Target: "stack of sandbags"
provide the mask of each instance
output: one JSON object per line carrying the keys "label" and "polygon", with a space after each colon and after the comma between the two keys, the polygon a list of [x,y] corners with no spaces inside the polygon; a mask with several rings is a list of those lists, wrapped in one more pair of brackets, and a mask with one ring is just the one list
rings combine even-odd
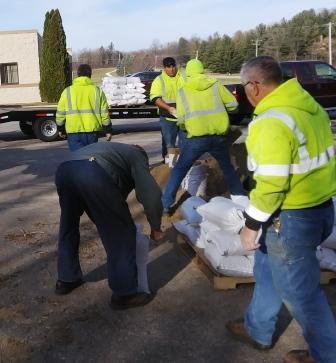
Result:
{"label": "stack of sandbags", "polygon": [[201,235],[205,236],[204,245],[204,255],[215,270],[224,275],[231,276],[253,276],[254,252],[245,250],[242,245],[239,234],[245,223],[243,212],[248,202],[248,197],[241,196],[241,198],[236,198],[241,204],[234,203],[231,199],[220,197],[212,198],[209,203],[198,208],[197,211],[203,217],[204,233],[201,229]]}
{"label": "stack of sandbags", "polygon": [[139,105],[144,104],[146,100],[144,84],[141,82],[139,77],[119,77],[107,75],[102,79],[102,83],[101,87],[106,95],[109,106],[120,106]]}
{"label": "stack of sandbags", "polygon": [[224,275],[231,276],[253,276],[254,252],[246,251],[241,244],[239,233],[245,222],[243,212],[248,201],[248,197],[235,198],[243,204],[236,204],[230,199],[222,197],[216,197],[211,199],[209,203],[198,197],[194,196],[186,200],[181,207],[181,213],[184,219],[174,223],[176,229],[187,236],[190,242],[197,247],[204,248],[204,255],[215,270]]}

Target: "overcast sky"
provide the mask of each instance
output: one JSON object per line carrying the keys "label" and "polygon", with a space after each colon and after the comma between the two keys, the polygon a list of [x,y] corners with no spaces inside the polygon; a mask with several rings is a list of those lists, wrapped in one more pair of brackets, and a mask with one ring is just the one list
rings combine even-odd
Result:
{"label": "overcast sky", "polygon": [[67,46],[75,51],[85,48],[97,48],[102,45],[107,46],[112,40],[116,50],[129,51],[149,48],[155,40],[164,45],[169,42],[176,41],[182,36],[188,39],[195,35],[203,39],[217,32],[221,35],[226,34],[231,36],[238,30],[249,30],[261,23],[268,25],[279,21],[283,18],[288,19],[299,12],[312,8],[316,10],[336,8],[335,0],[208,0],[157,0],[153,1],[137,0],[0,0],[1,17],[0,30],[37,29],[42,36],[45,11],[58,8],[61,14],[64,28],[67,38]]}

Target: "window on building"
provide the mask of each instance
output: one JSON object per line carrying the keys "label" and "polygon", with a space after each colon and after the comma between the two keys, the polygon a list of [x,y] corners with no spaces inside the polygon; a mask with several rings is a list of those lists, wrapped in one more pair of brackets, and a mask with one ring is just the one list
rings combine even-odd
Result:
{"label": "window on building", "polygon": [[16,63],[8,63],[6,64],[0,64],[0,68],[1,84],[5,85],[8,84],[17,84],[19,83],[18,70],[18,64]]}

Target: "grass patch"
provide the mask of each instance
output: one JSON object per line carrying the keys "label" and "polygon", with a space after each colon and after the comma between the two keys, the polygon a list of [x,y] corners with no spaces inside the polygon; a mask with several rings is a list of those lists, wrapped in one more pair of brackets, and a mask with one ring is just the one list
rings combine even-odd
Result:
{"label": "grass patch", "polygon": [[[99,86],[101,85],[102,79],[106,74],[107,72],[111,72],[115,71],[116,68],[114,67],[111,67],[107,68],[101,68],[93,69],[92,72],[92,76],[91,78],[94,83]],[[116,72],[111,74],[115,74],[116,76]]]}

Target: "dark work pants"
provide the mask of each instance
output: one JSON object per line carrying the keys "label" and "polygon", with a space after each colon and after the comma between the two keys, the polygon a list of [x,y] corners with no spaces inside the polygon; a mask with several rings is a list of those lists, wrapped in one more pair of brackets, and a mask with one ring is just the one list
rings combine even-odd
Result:
{"label": "dark work pants", "polygon": [[131,294],[137,292],[136,243],[136,229],[126,202],[115,183],[95,161],[79,160],[63,162],[58,168],[56,174],[56,183],[61,212],[58,248],[58,278],[63,281],[71,282],[81,278],[82,274],[78,252],[80,240],[79,225],[80,217],[85,211],[96,226],[107,255],[108,283],[115,294],[122,295]]}

